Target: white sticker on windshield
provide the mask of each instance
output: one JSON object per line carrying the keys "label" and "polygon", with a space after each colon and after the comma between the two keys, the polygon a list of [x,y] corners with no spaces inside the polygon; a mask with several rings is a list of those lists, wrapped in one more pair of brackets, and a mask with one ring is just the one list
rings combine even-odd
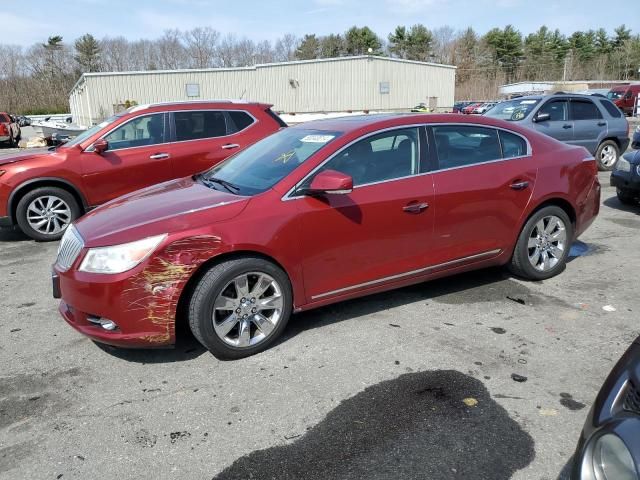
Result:
{"label": "white sticker on windshield", "polygon": [[300,140],[301,142],[310,143],[326,143],[336,137],[332,135],[307,135]]}
{"label": "white sticker on windshield", "polygon": [[538,101],[536,100],[524,100],[519,103],[521,104],[534,104]]}

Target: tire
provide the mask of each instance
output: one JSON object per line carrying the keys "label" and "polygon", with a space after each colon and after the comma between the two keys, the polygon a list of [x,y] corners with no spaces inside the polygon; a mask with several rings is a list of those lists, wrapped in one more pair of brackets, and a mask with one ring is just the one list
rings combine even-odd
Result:
{"label": "tire", "polygon": [[8,147],[11,148],[15,148],[16,144],[15,139],[11,135],[10,138],[7,143]]}
{"label": "tire", "polygon": [[604,140],[599,146],[596,152],[595,157],[599,171],[609,171],[613,170],[620,156],[620,150],[616,142],[612,140]]}
{"label": "tire", "polygon": [[[555,206],[549,206],[536,211],[525,224],[518,238],[509,267],[510,271],[514,274],[525,279],[538,281],[550,278],[560,273],[564,270],[573,238],[573,226],[568,215],[562,208]],[[554,219],[561,223],[552,225],[550,219]],[[538,235],[542,226],[542,238]],[[545,262],[545,254],[549,262]],[[530,246],[530,240],[535,246]]]}
{"label": "tire", "polygon": [[617,197],[622,204],[629,205],[636,205],[636,196],[629,192],[630,191],[619,189],[621,188],[617,188],[616,191]]}
{"label": "tire", "polygon": [[[41,187],[30,191],[21,198],[16,208],[16,220],[23,233],[37,241],[53,241],[61,238],[67,226],[76,219],[81,216],[82,212],[75,197],[69,191],[56,187]],[[38,224],[43,222],[42,227],[38,229]]]}
{"label": "tire", "polygon": [[[223,262],[213,266],[205,273],[195,287],[189,302],[188,318],[191,331],[201,344],[219,359],[238,359],[250,356],[267,349],[284,331],[292,310],[292,292],[289,279],[285,272],[273,263],[258,257],[245,257]],[[266,305],[280,307],[271,309],[263,307]],[[242,281],[247,278],[246,289]],[[259,290],[268,284],[263,293]],[[246,303],[242,303],[242,298],[246,298]],[[254,298],[250,295],[257,292]]]}

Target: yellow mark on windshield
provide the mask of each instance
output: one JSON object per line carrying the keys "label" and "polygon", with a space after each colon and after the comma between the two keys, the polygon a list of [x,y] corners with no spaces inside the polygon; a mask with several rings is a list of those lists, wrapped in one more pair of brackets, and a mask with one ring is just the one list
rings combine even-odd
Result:
{"label": "yellow mark on windshield", "polygon": [[281,162],[285,164],[295,155],[295,151],[293,149],[292,151],[283,153],[278,157],[273,161],[275,162]]}

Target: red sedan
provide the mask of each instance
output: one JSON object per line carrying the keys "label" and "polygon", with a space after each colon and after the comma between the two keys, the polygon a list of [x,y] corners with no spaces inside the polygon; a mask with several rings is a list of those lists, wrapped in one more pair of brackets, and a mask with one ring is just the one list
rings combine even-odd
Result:
{"label": "red sedan", "polygon": [[71,141],[52,151],[25,152],[0,158],[0,227],[18,225],[25,234],[39,241],[58,240],[71,222],[92,208],[127,193],[168,180],[184,177],[210,168],[246,146],[287,125],[269,109],[271,105],[238,101],[208,101],[204,102],[178,102],[136,106],[118,114],[89,129]]}
{"label": "red sedan", "polygon": [[351,117],[307,123],[272,134],[203,174],[169,182],[122,197],[91,212],[65,233],[54,269],[54,296],[61,297],[60,312],[72,327],[97,341],[119,346],[165,346],[174,344],[177,312],[186,312],[184,318],[199,341],[220,358],[240,358],[266,349],[283,332],[291,313],[482,267],[507,265],[515,275],[534,280],[546,279],[563,271],[571,243],[591,224],[599,211],[600,191],[595,160],[585,149],[568,145],[516,125],[491,118],[433,114]]}

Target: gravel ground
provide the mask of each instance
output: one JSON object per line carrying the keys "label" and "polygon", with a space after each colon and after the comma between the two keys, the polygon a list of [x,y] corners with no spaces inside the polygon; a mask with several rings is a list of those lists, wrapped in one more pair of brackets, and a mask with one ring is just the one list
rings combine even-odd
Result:
{"label": "gravel ground", "polygon": [[[639,297],[635,280],[640,259],[640,208],[622,207],[608,183],[608,174],[601,174],[603,201],[600,217],[573,248],[575,254],[562,275],[540,283],[521,282],[498,269],[471,273],[331,306],[293,317],[283,340],[267,352],[239,361],[219,362],[184,332],[175,350],[120,350],[100,346],[79,335],[61,320],[51,297],[49,273],[57,245],[31,242],[12,230],[0,233],[0,479],[174,478],[207,479],[327,479],[470,478],[555,480],[569,460],[590,405],[611,367],[638,334]],[[527,377],[525,383],[512,380],[512,373]]]}

